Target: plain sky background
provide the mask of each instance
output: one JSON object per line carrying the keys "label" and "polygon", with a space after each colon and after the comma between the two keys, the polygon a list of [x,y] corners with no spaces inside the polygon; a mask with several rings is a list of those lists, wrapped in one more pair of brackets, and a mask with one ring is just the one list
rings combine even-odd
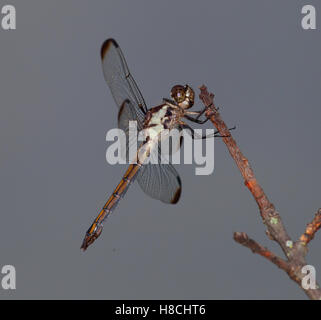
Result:
{"label": "plain sky background", "polygon": [[[298,238],[321,204],[320,189],[321,144],[320,31],[321,4],[319,0],[299,1],[237,1],[82,1],[1,0],[0,5],[13,4],[17,11],[17,29],[13,31],[0,30],[0,209],[0,267],[10,263],[17,268],[17,289],[13,291],[0,290],[0,299],[95,299],[306,299],[305,294],[281,270],[233,241],[233,231],[243,231],[278,254],[283,255],[277,244],[268,239],[257,208],[223,142],[215,140],[215,170],[211,176],[195,176],[193,165],[177,165],[184,187],[178,205],[166,205],[145,195],[135,183],[109,219],[99,240],[84,253],[79,250],[86,230],[126,170],[124,165],[108,165],[105,159],[107,130],[116,127],[117,109],[102,74],[99,50],[104,40],[112,36],[119,42],[132,72],[149,106],[158,105],[163,97],[168,97],[171,86],[177,83],[187,83],[196,89],[204,82],[216,95],[216,104],[220,106],[223,119],[231,126],[238,125],[233,135],[252,166],[261,185],[282,216],[288,232],[294,239]],[[304,31],[301,27],[301,7],[306,4],[314,4],[317,11],[317,30]],[[308,260],[317,269],[317,278],[321,281],[321,234],[311,242]]]}

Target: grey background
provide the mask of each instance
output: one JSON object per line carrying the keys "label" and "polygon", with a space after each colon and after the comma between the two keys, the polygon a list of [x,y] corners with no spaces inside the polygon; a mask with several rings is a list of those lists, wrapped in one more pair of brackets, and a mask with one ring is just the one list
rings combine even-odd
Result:
{"label": "grey background", "polygon": [[[93,299],[199,299],[306,299],[305,295],[285,274],[270,263],[234,242],[232,238],[233,231],[244,231],[259,242],[281,255],[279,247],[266,238],[255,202],[245,187],[240,174],[222,142],[217,140],[215,144],[215,170],[212,176],[195,176],[193,165],[177,165],[183,181],[182,198],[176,206],[170,206],[148,198],[135,183],[105,226],[102,237],[84,254],[79,249],[85,232],[124,172],[125,166],[111,166],[105,162],[106,130],[116,127],[117,111],[102,74],[99,53],[102,42],[111,36],[117,39],[126,56],[130,68],[142,91],[149,106],[159,104],[162,97],[168,97],[171,86],[177,83],[187,83],[196,88],[204,82],[214,92],[224,120],[238,129],[233,133],[241,149],[249,159],[265,191],[280,212],[289,233],[296,239],[320,206],[320,133],[320,97],[320,29],[305,32],[301,27],[301,9],[304,4],[314,4],[320,17],[321,6],[319,1],[149,1],[11,1],[17,9],[17,31],[0,31],[0,144],[1,148],[0,175],[1,212],[0,221],[0,266],[13,263],[17,272],[17,289],[13,291],[0,290],[0,299],[29,298]],[[311,243],[308,262],[316,267],[319,281],[321,234]]]}

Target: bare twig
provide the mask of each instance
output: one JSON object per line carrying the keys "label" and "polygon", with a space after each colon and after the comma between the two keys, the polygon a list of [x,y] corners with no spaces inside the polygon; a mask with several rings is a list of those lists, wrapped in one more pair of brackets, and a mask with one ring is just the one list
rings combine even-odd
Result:
{"label": "bare twig", "polygon": [[273,253],[259,244],[255,241],[253,239],[249,238],[247,234],[243,232],[235,232],[234,235],[234,240],[244,246],[250,249],[254,253],[256,253],[262,256],[270,261],[280,268],[287,271],[288,273],[288,262],[283,259],[277,256]]}
{"label": "bare twig", "polygon": [[313,239],[316,232],[320,229],[321,225],[321,209],[319,209],[314,218],[312,222],[308,224],[305,231],[300,238],[300,241],[305,245],[306,245]]}
{"label": "bare twig", "polygon": [[307,227],[304,234],[301,236],[299,241],[293,242],[287,232],[279,214],[264,192],[257,180],[247,158],[242,153],[236,143],[214,104],[214,94],[208,92],[204,85],[199,88],[201,92],[199,96],[206,108],[205,116],[209,118],[213,124],[223,137],[222,139],[226,145],[231,155],[239,169],[244,179],[245,184],[252,194],[259,208],[261,217],[267,228],[267,236],[278,243],[286,256],[286,261],[277,256],[250,238],[244,233],[234,233],[234,240],[250,249],[255,253],[259,254],[269,260],[287,273],[289,277],[297,283],[311,299],[321,299],[321,291],[317,285],[317,289],[304,289],[301,285],[302,280],[305,275],[301,271],[303,266],[307,265],[305,258],[308,250],[307,245],[313,238],[318,229],[321,227],[321,210],[320,208],[314,219]]}

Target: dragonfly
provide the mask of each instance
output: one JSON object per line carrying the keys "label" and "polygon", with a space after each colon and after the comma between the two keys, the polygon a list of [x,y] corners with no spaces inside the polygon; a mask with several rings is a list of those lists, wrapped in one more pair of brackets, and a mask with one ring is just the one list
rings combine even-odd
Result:
{"label": "dragonfly", "polygon": [[[145,138],[137,150],[136,161],[131,163],[117,186],[87,231],[81,246],[84,252],[102,233],[104,220],[113,212],[120,200],[125,194],[132,182],[136,180],[143,191],[152,198],[157,199],[169,204],[176,204],[180,198],[182,187],[181,180],[178,173],[171,163],[163,163],[159,160],[158,164],[145,163],[153,147],[160,139],[162,131],[166,129],[170,130],[175,129],[179,130],[187,129],[193,139],[198,138],[206,139],[208,135],[197,136],[194,131],[184,120],[188,120],[203,125],[209,118],[201,119],[205,111],[204,107],[201,111],[188,111],[194,105],[195,93],[189,85],[174,85],[170,91],[171,99],[163,98],[163,102],[159,105],[148,109],[141,93],[135,81],[130,72],[123,54],[118,44],[114,39],[110,38],[103,43],[101,49],[101,55],[103,74],[111,93],[118,108],[118,127],[128,135],[130,121],[137,121],[137,129],[145,131]],[[222,137],[216,130],[211,137]],[[158,157],[162,157],[159,151]]]}

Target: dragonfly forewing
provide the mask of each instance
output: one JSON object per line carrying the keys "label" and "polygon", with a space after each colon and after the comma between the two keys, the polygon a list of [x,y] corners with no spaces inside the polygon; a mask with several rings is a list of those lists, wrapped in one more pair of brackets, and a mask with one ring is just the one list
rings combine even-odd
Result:
{"label": "dragonfly forewing", "polygon": [[107,39],[103,44],[101,48],[101,53],[102,65],[104,77],[111,91],[113,97],[118,107],[120,108],[125,100],[130,100],[133,105],[143,114],[145,114],[147,110],[146,104],[142,95],[135,81],[130,72],[123,54],[117,42],[113,39]]}

